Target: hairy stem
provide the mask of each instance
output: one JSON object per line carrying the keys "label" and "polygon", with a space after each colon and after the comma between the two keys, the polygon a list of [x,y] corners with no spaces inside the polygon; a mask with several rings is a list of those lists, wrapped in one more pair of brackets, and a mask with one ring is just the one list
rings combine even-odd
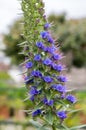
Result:
{"label": "hairy stem", "polygon": [[56,130],[55,125],[54,127],[54,123],[52,126],[52,130]]}

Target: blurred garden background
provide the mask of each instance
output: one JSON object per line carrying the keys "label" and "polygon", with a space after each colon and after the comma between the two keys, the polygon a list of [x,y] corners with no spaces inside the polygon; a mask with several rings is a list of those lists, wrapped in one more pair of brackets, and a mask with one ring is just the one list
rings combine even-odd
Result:
{"label": "blurred garden background", "polygon": [[[29,120],[29,116],[26,112],[28,109],[32,104],[28,101],[24,101],[24,100],[27,96],[27,91],[24,84],[23,77],[21,73],[23,70],[21,64],[21,63],[24,59],[24,56],[19,54],[22,50],[23,49],[18,46],[18,44],[24,41],[24,39],[22,33],[23,33],[22,14],[20,5],[20,1],[14,0],[7,0],[9,1],[4,0],[2,1],[0,0],[0,15],[1,19],[0,28],[0,130],[28,130],[26,129],[34,130],[34,128],[32,128],[31,123],[27,120]],[[78,101],[75,105],[74,107],[80,111],[75,111],[74,114],[69,115],[69,117],[65,122],[69,127],[78,125],[82,124],[86,124],[86,0],[59,0],[54,0],[52,1],[48,0],[44,0],[45,4],[45,9],[47,16],[49,22],[53,24],[52,28],[51,29],[53,36],[56,38],[63,53],[66,57],[65,57],[63,62],[65,63],[68,69],[67,70],[67,75],[69,79],[67,86],[73,90],[75,95],[77,96]]]}

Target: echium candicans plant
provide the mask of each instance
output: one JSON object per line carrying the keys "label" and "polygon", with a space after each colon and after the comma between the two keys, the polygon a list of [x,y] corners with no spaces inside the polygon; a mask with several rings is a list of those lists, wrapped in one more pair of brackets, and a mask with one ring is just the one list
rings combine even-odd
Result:
{"label": "echium candicans plant", "polygon": [[62,60],[63,56],[58,45],[55,40],[54,37],[52,37],[50,29],[52,26],[52,24],[48,22],[45,14],[44,7],[44,3],[40,0],[22,0],[22,9],[24,17],[24,34],[25,42],[24,42],[18,45],[23,46],[24,46],[24,50],[23,52],[25,56],[25,60],[23,64],[26,71],[24,75],[24,79],[25,83],[28,93],[28,100],[30,100],[33,104],[33,106],[28,112],[32,118],[34,121],[34,119],[39,121],[39,124],[35,122],[38,129],[43,130],[62,130],[66,129],[69,130],[69,129],[66,125],[65,127],[64,121],[68,116],[68,115],[71,111],[72,106],[77,100],[75,96],[71,94],[72,93],[68,91],[65,83],[66,83],[68,79],[67,78],[64,74],[66,74],[64,72],[66,69],[65,65],[62,64]]}

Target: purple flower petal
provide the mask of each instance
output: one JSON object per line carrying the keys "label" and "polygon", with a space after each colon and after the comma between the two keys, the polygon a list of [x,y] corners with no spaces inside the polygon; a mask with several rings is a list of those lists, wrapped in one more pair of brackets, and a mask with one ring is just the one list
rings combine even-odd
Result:
{"label": "purple flower petal", "polygon": [[33,117],[41,114],[41,110],[39,109],[38,109],[32,113],[32,115]]}
{"label": "purple flower petal", "polygon": [[41,55],[40,54],[36,54],[34,57],[35,62],[36,61],[40,61],[41,59]]}
{"label": "purple flower petal", "polygon": [[48,23],[47,22],[44,26],[45,29],[47,29],[51,27],[52,26]]}
{"label": "purple flower petal", "polygon": [[26,84],[33,83],[33,79],[29,78],[31,77],[26,76],[24,79]]}
{"label": "purple flower petal", "polygon": [[25,66],[27,67],[25,68],[29,68],[27,69],[32,68],[33,64],[32,62],[27,62]]}
{"label": "purple flower petal", "polygon": [[63,70],[63,66],[60,64],[56,65],[58,64],[53,63],[52,65],[53,69],[58,70],[56,71],[61,72]]}
{"label": "purple flower petal", "polygon": [[44,104],[49,106],[53,106],[54,100],[50,99],[52,100],[48,100],[47,98],[44,98],[43,101]]}
{"label": "purple flower petal", "polygon": [[66,112],[64,111],[59,111],[56,113],[59,118],[63,120],[63,119],[67,118]]}
{"label": "purple flower petal", "polygon": [[37,88],[31,87],[30,92],[29,91],[30,95],[36,95],[40,93],[41,92],[36,89]]}
{"label": "purple flower petal", "polygon": [[61,58],[60,54],[54,54],[53,57],[54,60],[60,60]]}
{"label": "purple flower petal", "polygon": [[54,84],[50,87],[53,89],[61,93],[67,92],[66,91],[65,86],[64,86],[61,84]]}
{"label": "purple flower petal", "polygon": [[44,39],[46,39],[48,35],[48,32],[46,31],[44,31],[40,33],[41,37]]}
{"label": "purple flower petal", "polygon": [[38,48],[42,49],[44,46],[42,42],[37,42],[36,45]]}
{"label": "purple flower petal", "polygon": [[41,78],[42,77],[42,73],[38,70],[35,70],[31,72],[31,75],[36,77],[40,77]]}
{"label": "purple flower petal", "polygon": [[67,78],[65,76],[61,75],[57,77],[57,80],[61,82],[67,82]]}
{"label": "purple flower petal", "polygon": [[47,65],[47,66],[51,65],[52,61],[48,58],[46,58],[43,62],[43,64]]}
{"label": "purple flower petal", "polygon": [[43,78],[45,82],[49,83],[53,82],[53,79],[49,76],[44,76]]}
{"label": "purple flower petal", "polygon": [[50,42],[52,45],[54,42],[54,40],[53,39],[49,34],[47,38],[48,42]]}
{"label": "purple flower petal", "polygon": [[76,101],[76,100],[75,96],[74,96],[70,94],[71,95],[67,95],[66,98],[66,99],[72,103],[75,103]]}

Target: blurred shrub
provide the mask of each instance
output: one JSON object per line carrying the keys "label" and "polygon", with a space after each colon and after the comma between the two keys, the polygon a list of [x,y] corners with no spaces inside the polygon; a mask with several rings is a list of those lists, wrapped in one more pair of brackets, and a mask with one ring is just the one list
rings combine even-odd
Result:
{"label": "blurred shrub", "polygon": [[9,80],[11,78],[9,74],[7,72],[1,71],[0,72],[0,80]]}
{"label": "blurred shrub", "polygon": [[[71,51],[72,55],[73,55],[73,59],[69,59],[72,60],[72,64],[78,67],[86,66],[86,28],[85,30],[86,23],[86,19],[74,20],[66,20],[65,15],[58,16],[53,14],[49,16],[49,20],[50,22],[54,21],[52,22],[56,25],[52,27],[52,31],[54,35],[60,44],[60,45],[63,44],[62,47],[63,52],[67,52],[66,53],[70,51]],[[63,23],[62,21],[61,19],[63,19]]]}
{"label": "blurred shrub", "polygon": [[4,34],[4,42],[6,46],[6,49],[4,51],[7,56],[11,57],[12,61],[12,63],[17,64],[21,63],[24,59],[24,56],[22,55],[17,54],[22,51],[22,48],[21,48],[17,45],[22,42],[23,42],[24,39],[22,35],[20,35],[22,31],[23,27],[21,23],[22,21],[23,20],[18,20],[16,21],[15,21],[11,27],[10,26],[9,33],[8,34]]}
{"label": "blurred shrub", "polygon": [[[86,23],[86,19],[70,20],[66,20],[66,16],[67,15],[63,14],[59,16],[52,14],[48,18],[51,23],[54,23],[54,26],[52,28],[52,32],[54,36],[57,40],[58,43],[59,41],[60,46],[62,45],[61,49],[62,49],[63,52],[68,53],[66,52],[71,52],[73,58],[69,60],[72,60],[72,65],[79,67],[86,66],[86,28],[85,30]],[[9,33],[4,35],[4,42],[6,46],[5,53],[7,55],[12,58],[12,63],[18,64],[22,62],[24,59],[24,55],[19,55],[18,53],[22,51],[22,48],[19,47],[18,44],[24,41],[24,39],[22,35],[20,35],[23,29],[23,25],[21,24],[22,20],[18,20],[13,23],[14,24],[10,27],[9,32]]]}
{"label": "blurred shrub", "polygon": [[[8,84],[2,82],[2,84],[0,81],[0,97],[1,103],[0,101],[0,106],[5,105],[9,107],[11,107],[16,109],[20,108],[19,109],[22,107],[26,108],[31,107],[32,107],[32,105],[31,101],[27,100],[29,99],[26,100],[24,99],[26,99],[27,96],[25,95],[26,91],[26,88],[22,87],[24,88],[18,88],[14,87],[14,84],[13,86],[9,86]],[[25,102],[23,101],[25,100]]]}

